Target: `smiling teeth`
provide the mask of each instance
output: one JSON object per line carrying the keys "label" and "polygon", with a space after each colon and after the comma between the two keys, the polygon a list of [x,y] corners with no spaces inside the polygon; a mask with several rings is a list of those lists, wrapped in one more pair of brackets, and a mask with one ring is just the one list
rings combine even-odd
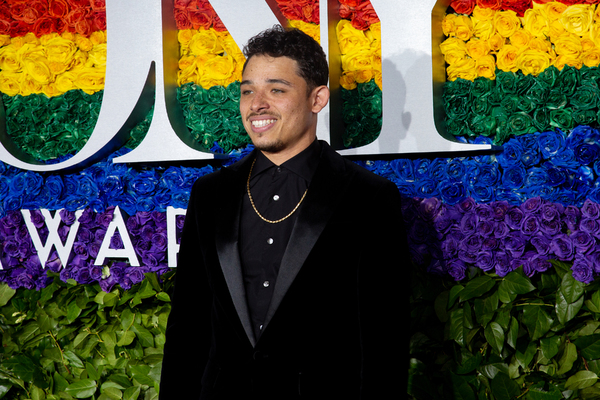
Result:
{"label": "smiling teeth", "polygon": [[267,120],[256,120],[251,122],[252,126],[255,127],[259,127],[257,128],[263,127],[267,125],[271,124],[275,122],[275,119],[271,119]]}

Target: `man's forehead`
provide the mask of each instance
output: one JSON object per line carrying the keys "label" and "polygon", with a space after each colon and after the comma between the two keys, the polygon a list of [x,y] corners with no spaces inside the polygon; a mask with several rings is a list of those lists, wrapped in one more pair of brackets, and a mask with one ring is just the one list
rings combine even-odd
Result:
{"label": "man's forehead", "polygon": [[[273,57],[274,56],[264,55],[255,55],[248,59],[242,72],[242,84],[252,81],[248,76],[248,70],[250,63],[263,62],[263,59],[266,66],[271,65],[277,66],[282,65],[286,66],[281,72],[280,76],[270,76],[265,80],[283,80],[289,82],[289,74],[285,74],[287,72],[293,72],[294,77],[303,78],[299,72],[299,65],[297,61],[287,56]],[[285,75],[288,75],[287,80]]]}

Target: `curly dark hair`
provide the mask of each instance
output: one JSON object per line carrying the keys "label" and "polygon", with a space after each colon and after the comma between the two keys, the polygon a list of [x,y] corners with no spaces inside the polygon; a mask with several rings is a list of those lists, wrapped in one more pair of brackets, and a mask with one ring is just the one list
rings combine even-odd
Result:
{"label": "curly dark hair", "polygon": [[275,26],[260,33],[249,40],[243,51],[246,58],[246,62],[244,66],[244,70],[251,57],[258,55],[266,55],[272,57],[280,57],[284,56],[293,59],[298,63],[299,69],[298,73],[307,83],[309,91],[318,86],[327,85],[329,72],[326,56],[321,45],[308,35],[298,29],[292,28],[293,29],[283,28],[280,24]]}

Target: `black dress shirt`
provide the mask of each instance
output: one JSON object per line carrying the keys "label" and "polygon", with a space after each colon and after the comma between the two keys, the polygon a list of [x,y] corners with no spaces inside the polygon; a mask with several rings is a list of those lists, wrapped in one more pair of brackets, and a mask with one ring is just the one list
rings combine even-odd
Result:
{"label": "black dress shirt", "polygon": [[[279,223],[269,223],[260,218],[254,209],[246,192],[243,199],[241,222],[240,254],[242,265],[245,290],[254,332],[258,339],[272,296],[283,255],[287,246],[296,218],[298,210]],[[321,146],[316,139],[307,149],[278,166],[273,163],[259,151],[250,178],[250,191],[256,208],[263,217],[272,221],[278,220],[288,215],[300,201],[308,187],[319,162]]]}

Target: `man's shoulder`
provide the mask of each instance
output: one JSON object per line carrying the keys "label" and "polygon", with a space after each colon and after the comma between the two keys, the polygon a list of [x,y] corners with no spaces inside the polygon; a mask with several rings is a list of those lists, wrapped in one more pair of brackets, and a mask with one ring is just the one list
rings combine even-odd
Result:
{"label": "man's shoulder", "polygon": [[239,176],[241,170],[247,167],[249,155],[228,166],[222,167],[217,170],[208,174],[202,176],[198,178],[194,184],[194,187],[200,187],[205,188],[213,186],[218,186],[228,182],[235,179]]}

